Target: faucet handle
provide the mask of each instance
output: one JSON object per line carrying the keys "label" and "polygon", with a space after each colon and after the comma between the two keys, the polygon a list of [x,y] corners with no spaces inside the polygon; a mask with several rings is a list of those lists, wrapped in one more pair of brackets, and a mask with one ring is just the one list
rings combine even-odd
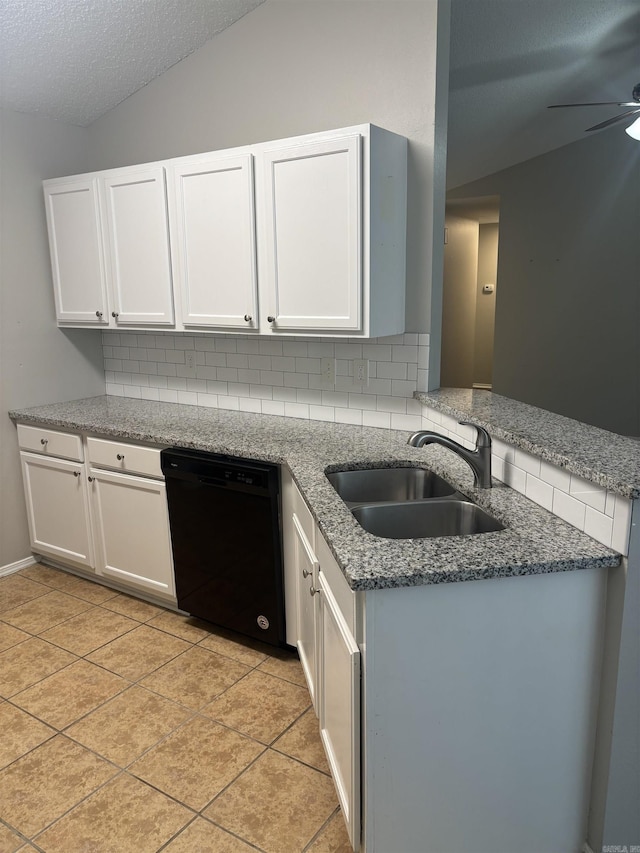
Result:
{"label": "faucet handle", "polygon": [[483,427],[468,421],[460,421],[459,425],[466,425],[474,427],[477,431],[476,442],[476,448],[482,448],[491,447],[492,442],[491,437],[487,430]]}

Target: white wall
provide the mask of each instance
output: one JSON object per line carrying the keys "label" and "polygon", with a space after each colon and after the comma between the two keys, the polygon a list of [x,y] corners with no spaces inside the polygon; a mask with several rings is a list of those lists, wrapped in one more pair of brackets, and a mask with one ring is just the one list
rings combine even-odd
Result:
{"label": "white wall", "polygon": [[444,254],[441,367],[441,386],[446,387],[471,387],[474,380],[474,365],[476,310],[476,293],[478,268],[479,224],[475,221],[448,213],[446,217],[447,237]]}
{"label": "white wall", "polygon": [[616,127],[455,190],[450,196],[459,198],[500,194],[500,244],[498,264],[499,291],[496,305],[493,391],[622,434],[640,436],[640,356],[638,271],[640,267],[640,145]]}
{"label": "white wall", "polygon": [[94,123],[89,129],[91,168],[102,169],[369,122],[409,137],[407,300],[407,332],[429,332],[432,259],[436,27],[437,0],[341,0],[269,0]]}
{"label": "white wall", "polygon": [[[483,223],[479,227],[478,264],[476,294],[476,311],[474,368],[473,381],[478,384],[491,386],[493,373],[493,348],[494,344],[497,266],[499,227],[497,223]],[[494,284],[494,293],[483,293],[484,284]]]}
{"label": "white wall", "polygon": [[0,559],[0,568],[30,555],[15,429],[6,414],[8,409],[101,394],[105,389],[100,333],[79,330],[59,331],[56,326],[41,180],[86,169],[87,131],[45,119],[4,110],[0,114]]}

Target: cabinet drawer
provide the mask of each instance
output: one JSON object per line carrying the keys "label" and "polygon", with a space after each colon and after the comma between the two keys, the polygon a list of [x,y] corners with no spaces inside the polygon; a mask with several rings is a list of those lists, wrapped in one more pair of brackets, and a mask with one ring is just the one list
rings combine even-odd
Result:
{"label": "cabinet drawer", "polygon": [[90,464],[95,466],[113,469],[119,471],[144,475],[159,479],[163,478],[160,463],[160,449],[139,446],[120,442],[91,437],[87,439],[88,457]]}
{"label": "cabinet drawer", "polygon": [[81,436],[57,431],[45,428],[29,426],[18,424],[17,430],[20,449],[44,454],[48,456],[54,456],[82,462],[84,458]]}

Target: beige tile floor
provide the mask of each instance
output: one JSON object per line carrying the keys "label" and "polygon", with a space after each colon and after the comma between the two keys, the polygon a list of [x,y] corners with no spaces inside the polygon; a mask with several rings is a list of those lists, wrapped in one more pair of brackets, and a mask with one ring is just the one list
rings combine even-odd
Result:
{"label": "beige tile floor", "polygon": [[0,579],[0,853],[39,851],[46,853],[303,853],[349,853],[350,848],[298,659],[293,653],[272,649],[50,567],[37,565]]}

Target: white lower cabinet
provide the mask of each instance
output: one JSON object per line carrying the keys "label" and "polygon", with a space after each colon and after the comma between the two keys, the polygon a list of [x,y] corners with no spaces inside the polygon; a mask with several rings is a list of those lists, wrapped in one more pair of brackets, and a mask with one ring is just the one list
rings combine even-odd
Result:
{"label": "white lower cabinet", "polygon": [[163,597],[174,596],[175,590],[168,519],[165,482],[92,468],[90,472],[96,551],[96,566],[98,573],[124,584],[145,589]]}
{"label": "white lower cabinet", "polygon": [[159,449],[95,438],[82,439],[79,435],[19,424],[18,435],[31,546],[34,552],[59,564],[90,571],[133,591],[144,592],[160,600],[175,602],[175,586],[165,486],[160,467]]}
{"label": "white lower cabinet", "polygon": [[21,451],[21,461],[31,547],[33,551],[61,562],[90,569],[94,566],[90,528],[90,515],[85,463]]}
{"label": "white lower cabinet", "polygon": [[318,716],[318,611],[318,561],[295,512],[293,518],[294,544],[294,556],[297,573],[297,648],[309,690],[314,709]]}

